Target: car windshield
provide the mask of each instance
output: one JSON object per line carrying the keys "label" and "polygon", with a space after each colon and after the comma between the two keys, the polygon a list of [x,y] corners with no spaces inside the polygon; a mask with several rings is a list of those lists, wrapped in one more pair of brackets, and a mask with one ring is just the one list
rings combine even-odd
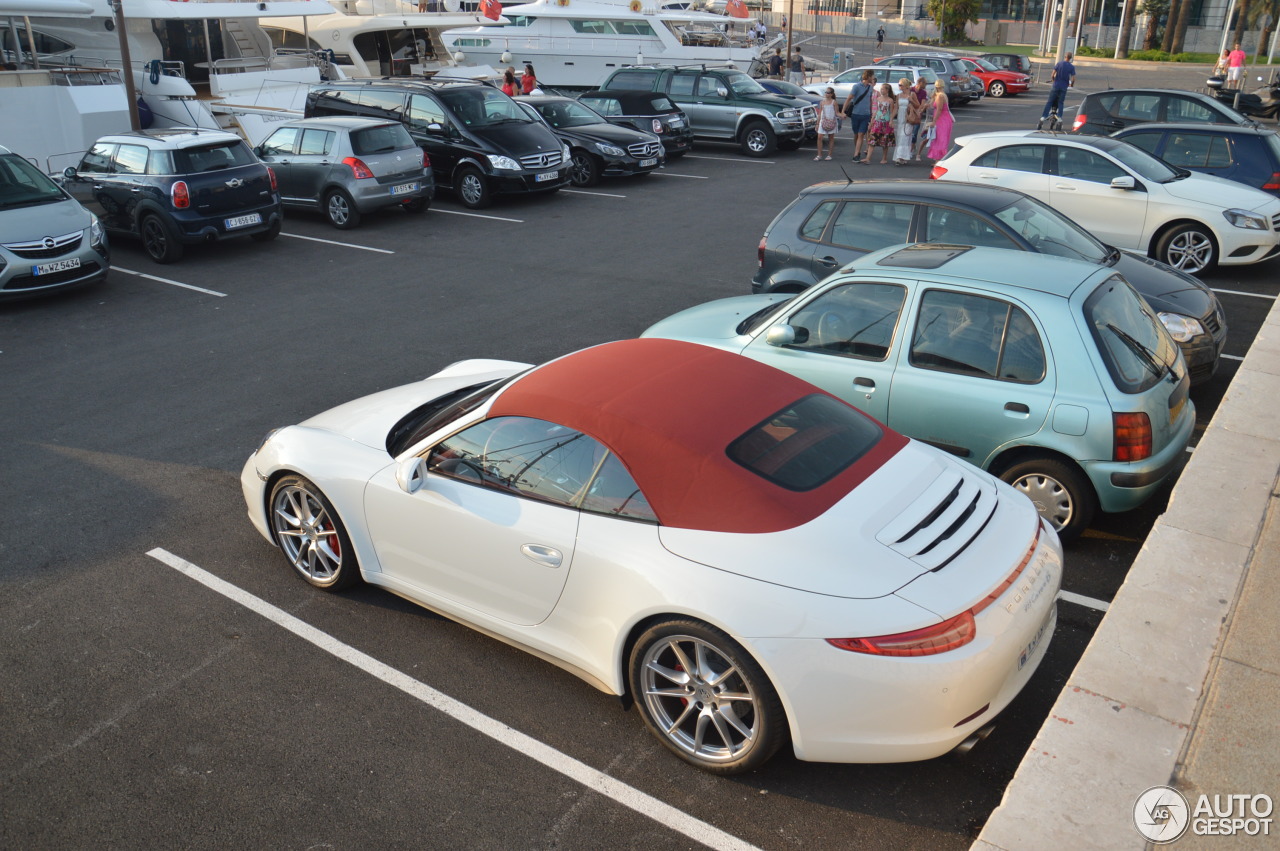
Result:
{"label": "car windshield", "polygon": [[996,71],[1001,70],[995,65],[986,59],[978,58],[970,59],[984,71]]}
{"label": "car windshield", "polygon": [[1186,176],[1187,172],[1172,167],[1146,151],[1131,144],[1117,140],[1105,140],[1116,143],[1098,148],[1140,176],[1159,183],[1165,183]]}
{"label": "car windshield", "polygon": [[811,490],[834,477],[861,458],[879,442],[884,431],[875,422],[846,404],[829,396],[814,394],[803,398],[772,415],[732,442],[727,449],[728,458],[787,490],[800,491]]}
{"label": "car windshield", "polygon": [[765,89],[751,77],[744,73],[728,74],[725,79],[733,93],[739,95],[743,95],[767,93]]}
{"label": "car windshield", "polygon": [[1043,203],[1031,198],[1021,198],[1003,209],[995,212],[995,216],[1028,241],[1039,253],[1103,264],[1107,261],[1111,253],[1110,249],[1069,219]]}
{"label": "car windshield", "polygon": [[524,372],[510,378],[488,381],[463,387],[434,399],[414,409],[393,426],[387,436],[386,447],[391,457],[396,457],[449,422],[479,407],[503,386]]}
{"label": "car windshield", "polygon": [[605,119],[589,107],[578,102],[566,100],[535,104],[536,111],[553,127],[562,128],[582,126],[605,123]]}
{"label": "car windshield", "polygon": [[[172,150],[173,174],[195,174],[232,168],[256,163],[257,159],[243,141],[237,139],[210,145]],[[157,160],[163,163],[163,157]]]}
{"label": "car windshield", "polygon": [[65,200],[66,196],[54,182],[28,161],[16,155],[0,156],[0,209],[9,209],[34,206]]}
{"label": "car windshield", "polygon": [[1100,285],[1084,303],[1084,313],[1093,337],[1109,373],[1118,389],[1127,394],[1140,393],[1155,385],[1169,372],[1169,365],[1177,358],[1174,345],[1147,303],[1119,275],[1113,275]]}
{"label": "car windshield", "polygon": [[498,90],[483,86],[441,90],[439,97],[463,125],[470,127],[485,127],[511,123],[531,123],[534,119],[524,113],[516,102]]}

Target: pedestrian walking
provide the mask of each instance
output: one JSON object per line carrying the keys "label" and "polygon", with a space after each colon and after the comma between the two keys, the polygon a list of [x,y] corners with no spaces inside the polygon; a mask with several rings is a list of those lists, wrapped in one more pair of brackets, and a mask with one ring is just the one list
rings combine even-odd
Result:
{"label": "pedestrian walking", "polygon": [[[523,76],[521,82],[522,93],[526,95],[534,93],[538,88],[538,83],[533,66],[529,63],[525,63]],[[536,93],[541,93],[540,90]]]}
{"label": "pedestrian walking", "polygon": [[1244,69],[1247,57],[1239,42],[1236,42],[1232,50],[1228,55],[1227,84],[1229,88],[1237,89],[1241,87]]}
{"label": "pedestrian walking", "polygon": [[824,141],[826,145],[826,153],[825,160],[831,160],[837,131],[837,118],[840,113],[836,103],[834,88],[829,87],[825,90],[824,95],[817,108],[818,125],[817,130],[817,154],[813,160],[823,159]]}
{"label": "pedestrian walking", "polygon": [[782,79],[782,71],[784,64],[784,60],[781,54],[781,48],[775,48],[774,54],[768,58],[768,62],[769,76],[774,79]]}
{"label": "pedestrian walking", "polygon": [[908,79],[904,75],[898,82],[896,114],[897,118],[895,127],[896,143],[893,155],[894,164],[899,166],[907,164],[911,158],[913,130],[910,121],[914,113],[914,99],[911,93]]}
{"label": "pedestrian walking", "polygon": [[876,38],[877,42],[875,50],[875,54],[882,54],[884,49],[885,30],[882,25],[877,29]]}
{"label": "pedestrian walking", "polygon": [[881,164],[887,164],[890,150],[896,146],[894,125],[896,118],[897,100],[889,84],[884,82],[879,88],[873,108],[867,143],[867,153],[861,163],[869,164],[872,150],[877,147],[882,149]]}
{"label": "pedestrian walking", "polygon": [[[854,138],[853,162],[860,162],[871,118],[873,102],[875,97],[874,72],[865,69],[859,82],[854,85],[842,108],[842,112],[848,117]],[[869,144],[866,153],[870,152]]]}
{"label": "pedestrian walking", "polygon": [[805,81],[805,63],[799,46],[795,46],[789,65],[789,73],[788,77],[789,81],[797,85],[803,85]]}
{"label": "pedestrian walking", "polygon": [[929,158],[936,161],[945,157],[950,147],[953,132],[954,120],[950,110],[949,101],[943,81],[940,79],[935,82],[935,92],[933,98],[934,119],[933,124],[933,134],[927,154]]}
{"label": "pedestrian walking", "polygon": [[1229,64],[1229,57],[1230,51],[1224,48],[1221,53],[1221,55],[1217,61],[1213,70],[1212,75],[1221,78],[1225,79],[1227,75]]}
{"label": "pedestrian walking", "polygon": [[930,104],[931,94],[928,89],[926,79],[920,75],[911,89],[913,101],[912,106],[916,120],[912,124],[912,149],[915,161],[921,161],[921,144],[923,136],[926,113]]}
{"label": "pedestrian walking", "polygon": [[1045,105],[1041,118],[1037,125],[1037,129],[1041,129],[1052,113],[1055,118],[1054,124],[1063,113],[1067,90],[1074,85],[1076,70],[1072,63],[1073,53],[1067,52],[1064,59],[1056,64],[1052,72],[1050,93]]}

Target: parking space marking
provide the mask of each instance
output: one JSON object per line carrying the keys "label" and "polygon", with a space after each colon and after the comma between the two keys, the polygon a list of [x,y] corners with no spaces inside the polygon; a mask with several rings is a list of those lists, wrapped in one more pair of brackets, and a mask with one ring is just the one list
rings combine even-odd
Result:
{"label": "parking space marking", "polygon": [[1094,609],[1106,613],[1109,608],[1109,603],[1099,600],[1064,590],[1060,590],[1058,595],[1061,600]]}
{"label": "parking space marking", "polygon": [[1236,361],[1243,361],[1244,358],[1241,356],[1237,356],[1225,354],[1220,354],[1220,357]]}
{"label": "parking space marking", "polygon": [[344,247],[347,247],[379,253],[388,254],[394,254],[396,251],[349,243],[332,240],[282,232],[281,235],[283,236]]}
{"label": "parking space marking", "polygon": [[1224,289],[1212,288],[1213,292],[1218,293],[1251,297],[1265,299],[1275,301],[1277,296],[1272,295],[1231,290]]}
{"label": "parking space marking", "polygon": [[597,196],[601,197],[620,198],[626,198],[626,195],[578,190],[561,189],[561,192],[567,194],[577,194]]}
{"label": "parking space marking", "polygon": [[428,212],[457,215],[480,218],[513,223],[524,223],[524,220],[512,218],[487,215],[468,212],[442,209],[430,208]]}
{"label": "parking space marking", "polygon": [[451,718],[628,808],[713,849],[728,851],[756,851],[756,847],[554,749],[381,662],[236,586],[161,548],[155,548],[145,554],[262,616],[322,650],[445,714]]}
{"label": "parking space marking", "polygon": [[651,172],[658,176],[666,176],[695,179],[710,179],[706,176],[694,175],[661,171]]}
{"label": "parking space marking", "polygon": [[759,164],[776,164],[776,161],[759,159],[737,158],[712,156],[689,154],[685,154],[686,158],[691,159],[698,159]]}
{"label": "parking space marking", "polygon": [[226,293],[212,290],[136,271],[116,266],[111,266],[110,270],[136,276],[143,278],[220,297],[227,297]]}

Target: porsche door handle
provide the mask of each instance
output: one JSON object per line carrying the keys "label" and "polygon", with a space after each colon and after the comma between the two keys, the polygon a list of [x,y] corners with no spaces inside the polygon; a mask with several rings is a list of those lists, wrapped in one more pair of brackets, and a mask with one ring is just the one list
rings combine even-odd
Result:
{"label": "porsche door handle", "polygon": [[520,550],[523,555],[536,563],[553,568],[559,568],[563,562],[563,557],[560,551],[551,547],[535,544],[522,544]]}
{"label": "porsche door handle", "polygon": [[1055,184],[1053,188],[1057,190],[1070,191],[1077,191],[1076,187],[1071,185]]}

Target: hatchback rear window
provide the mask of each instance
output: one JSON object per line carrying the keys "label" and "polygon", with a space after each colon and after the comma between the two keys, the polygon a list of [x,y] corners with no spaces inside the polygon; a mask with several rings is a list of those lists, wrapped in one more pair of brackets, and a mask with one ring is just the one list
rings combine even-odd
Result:
{"label": "hatchback rear window", "polygon": [[212,145],[179,149],[172,152],[174,172],[178,174],[193,174],[226,169],[255,163],[257,160],[245,143],[239,140],[235,140]]}
{"label": "hatchback rear window", "polygon": [[884,430],[872,420],[844,403],[829,396],[814,394],[803,398],[772,415],[732,442],[727,449],[729,459],[774,483],[791,491],[809,491],[831,479],[860,459],[878,443]]}
{"label": "hatchback rear window", "polygon": [[1084,303],[1084,313],[1094,340],[1110,375],[1117,388],[1127,394],[1142,393],[1161,380],[1176,357],[1174,345],[1146,302],[1119,276],[1112,276],[1095,290]]}
{"label": "hatchback rear window", "polygon": [[654,109],[658,111],[675,111],[676,108],[673,102],[665,96],[658,96],[651,99],[651,104]]}
{"label": "hatchback rear window", "polygon": [[351,134],[352,149],[356,155],[369,155],[413,148],[417,145],[402,124],[396,123],[358,130]]}

